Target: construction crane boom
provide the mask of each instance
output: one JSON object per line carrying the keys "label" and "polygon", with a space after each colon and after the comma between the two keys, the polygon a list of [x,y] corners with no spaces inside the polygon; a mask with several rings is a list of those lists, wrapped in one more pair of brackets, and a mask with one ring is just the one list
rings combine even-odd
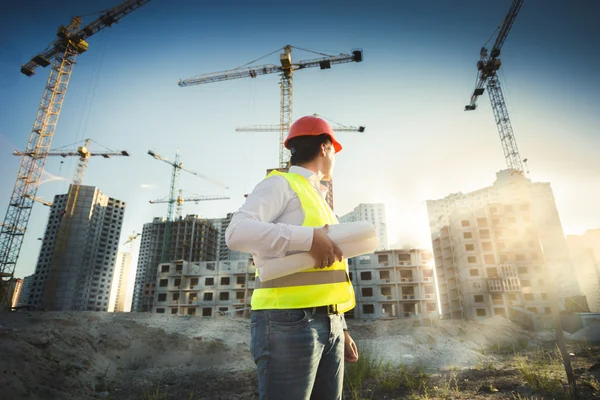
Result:
{"label": "construction crane boom", "polygon": [[[279,132],[281,128],[280,125],[255,125],[251,126],[247,126],[241,127],[236,128],[236,132]],[[340,127],[333,127],[334,132],[364,132],[365,127],[361,126],[360,127],[348,126],[344,126]]]}
{"label": "construction crane boom", "polygon": [[126,245],[131,243],[131,246],[132,248],[135,241],[141,234],[134,231],[133,230],[132,235],[129,235],[127,240],[123,243],[123,246],[127,246]]}
{"label": "construction crane boom", "polygon": [[470,100],[470,104],[465,106],[465,112],[477,109],[477,98],[484,93],[487,86],[491,104],[493,110],[505,157],[508,168],[522,175],[523,171],[523,162],[520,156],[514,133],[504,98],[498,78],[497,73],[501,65],[499,57],[502,47],[511,28],[522,5],[524,0],[513,0],[510,8],[501,25],[498,29],[498,33],[490,54],[484,46],[480,51],[480,59],[477,64],[478,74],[476,85]]}
{"label": "construction crane boom", "polygon": [[[283,66],[272,64],[261,65],[206,74],[179,81],[178,86],[184,87],[249,77],[254,78],[263,75],[275,73],[282,73],[287,69]],[[294,71],[307,68],[318,67],[321,69],[329,69],[332,65],[353,62],[358,62],[362,61],[362,50],[354,50],[352,54],[341,54],[338,56],[333,56],[308,60],[300,61],[291,65],[290,69]]]}
{"label": "construction crane boom", "polygon": [[289,155],[284,146],[284,138],[290,126],[292,118],[293,100],[293,87],[292,82],[293,72],[298,70],[315,67],[322,69],[329,69],[332,65],[353,62],[361,62],[363,59],[363,52],[360,48],[352,50],[351,54],[327,55],[324,57],[306,60],[293,63],[291,58],[292,46],[288,45],[283,48],[283,52],[280,56],[280,61],[281,65],[270,64],[248,67],[239,68],[222,72],[210,73],[179,81],[178,86],[184,87],[249,77],[254,78],[263,75],[278,73],[280,74],[280,124],[278,125],[279,137],[279,168],[286,168],[289,160]]}
{"label": "construction crane boom", "polygon": [[[85,39],[116,22],[134,10],[146,4],[149,0],[127,0],[119,5],[108,10],[93,22],[80,29],[82,22],[80,17],[74,17],[68,26],[59,26],[57,36],[48,49],[38,54],[21,67],[21,73],[31,77],[38,66],[44,67],[51,66],[49,76],[43,92],[42,99],[28,141],[25,152],[35,153],[37,157],[23,157],[2,227],[0,231],[0,276],[12,278],[19,256],[32,208],[46,160],[45,154],[49,151],[77,55],[87,51],[88,45]],[[10,306],[6,289],[2,289],[7,281],[2,278],[0,282],[0,309]]]}
{"label": "construction crane boom", "polygon": [[111,26],[122,18],[150,1],[151,0],[129,0],[108,10],[95,20],[84,27],[78,30],[81,23],[80,17],[75,17],[72,21],[77,21],[77,25],[70,25],[69,27],[61,26],[58,28],[57,37],[48,49],[36,55],[27,63],[21,67],[21,72],[27,76],[31,76],[35,74],[35,70],[38,66],[45,67],[51,64],[51,60],[61,54],[67,45],[72,45],[76,46],[80,53],[87,51],[88,45],[84,40],[107,27]]}
{"label": "construction crane boom", "polygon": [[229,197],[223,196],[200,196],[185,198],[182,197],[182,191],[180,188],[179,193],[176,199],[171,198],[154,200],[148,202],[151,204],[172,203],[176,203],[176,216],[177,218],[181,217],[182,211],[182,207],[184,202],[192,202],[197,203],[201,201],[222,200],[230,199]]}

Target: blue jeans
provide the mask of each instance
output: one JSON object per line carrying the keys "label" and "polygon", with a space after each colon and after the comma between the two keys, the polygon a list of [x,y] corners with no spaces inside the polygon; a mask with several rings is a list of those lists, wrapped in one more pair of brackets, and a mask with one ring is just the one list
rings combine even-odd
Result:
{"label": "blue jeans", "polygon": [[250,349],[258,370],[259,396],[261,400],[342,400],[344,364],[344,336],[341,316],[322,313],[309,309],[267,310],[253,310],[250,317],[251,338]]}

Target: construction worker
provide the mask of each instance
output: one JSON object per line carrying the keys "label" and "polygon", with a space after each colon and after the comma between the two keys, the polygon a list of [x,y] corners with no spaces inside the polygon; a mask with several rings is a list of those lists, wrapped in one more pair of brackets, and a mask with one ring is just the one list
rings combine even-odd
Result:
{"label": "construction worker", "polygon": [[354,290],[348,276],[347,264],[340,250],[327,234],[328,225],[337,224],[337,219],[325,200],[327,189],[319,182],[332,180],[335,156],[342,148],[335,138],[332,128],[324,119],[307,115],[293,123],[284,144],[291,152],[291,166],[287,174],[274,171],[255,187],[240,210],[234,214],[226,231],[226,243],[233,250],[252,253],[256,266],[260,267],[268,260],[300,252],[308,252],[314,260],[314,267],[298,273],[263,282],[257,277],[251,303],[251,352],[257,367],[260,399],[313,400],[337,400],[342,398],[344,362],[356,362],[358,358],[357,347],[348,332],[343,314],[355,306]]}

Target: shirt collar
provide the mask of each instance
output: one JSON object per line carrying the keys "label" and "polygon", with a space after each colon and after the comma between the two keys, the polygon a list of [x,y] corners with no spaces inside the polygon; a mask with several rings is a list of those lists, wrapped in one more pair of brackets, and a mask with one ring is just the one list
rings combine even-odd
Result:
{"label": "shirt collar", "polygon": [[292,166],[289,168],[289,172],[298,174],[304,177],[318,190],[325,196],[329,190],[326,186],[322,185],[318,177],[314,172],[302,167],[298,166]]}

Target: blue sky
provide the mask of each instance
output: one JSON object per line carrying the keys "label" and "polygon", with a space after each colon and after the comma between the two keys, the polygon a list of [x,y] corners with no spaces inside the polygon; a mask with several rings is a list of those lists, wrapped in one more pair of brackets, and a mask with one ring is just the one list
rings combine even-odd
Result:
{"label": "blue sky", "polygon": [[[336,213],[344,214],[363,201],[386,203],[390,244],[430,247],[425,201],[489,186],[505,163],[487,95],[481,97],[477,111],[466,113],[462,111],[473,89],[479,50],[506,14],[511,2],[449,1],[345,1],[286,3],[271,1],[154,1],[89,39],[89,51],[78,57],[53,142],[55,148],[90,138],[109,148],[129,150],[131,158],[93,159],[89,163],[84,182],[128,203],[122,239],[156,216],[165,216],[167,205],[149,205],[148,200],[164,197],[168,192],[170,169],[146,154],[149,148],[171,159],[178,148],[185,166],[230,185],[229,191],[190,175],[182,174],[180,185],[189,195],[228,195],[232,200],[187,204],[183,211],[217,218],[237,209],[268,168],[277,166],[277,133],[235,133],[236,126],[279,123],[279,76],[273,75],[185,88],[177,87],[178,79],[234,68],[288,45],[334,54],[363,48],[364,62],[332,66],[331,70],[308,69],[294,74],[294,118],[315,112],[346,125],[366,125],[366,133],[339,134],[344,150],[337,157],[335,184]],[[600,61],[599,1],[585,0],[577,2],[526,0],[504,46],[500,76],[522,158],[528,157],[532,180],[552,183],[565,233],[578,233],[600,226],[600,116],[600,81],[596,71]],[[0,19],[0,151],[0,211],[5,212],[20,162],[11,152],[25,147],[49,70],[39,69],[34,77],[21,76],[18,68],[51,42],[59,25],[68,23],[73,15],[84,15],[116,5],[117,1],[35,0],[3,7]],[[34,268],[49,209],[35,205],[17,269],[17,276],[28,275]],[[42,184],[37,194],[50,201],[56,193],[65,193],[77,160],[48,160],[46,171],[63,178]],[[296,61],[317,56],[295,49],[291,55]],[[259,63],[278,63],[277,52]]]}

